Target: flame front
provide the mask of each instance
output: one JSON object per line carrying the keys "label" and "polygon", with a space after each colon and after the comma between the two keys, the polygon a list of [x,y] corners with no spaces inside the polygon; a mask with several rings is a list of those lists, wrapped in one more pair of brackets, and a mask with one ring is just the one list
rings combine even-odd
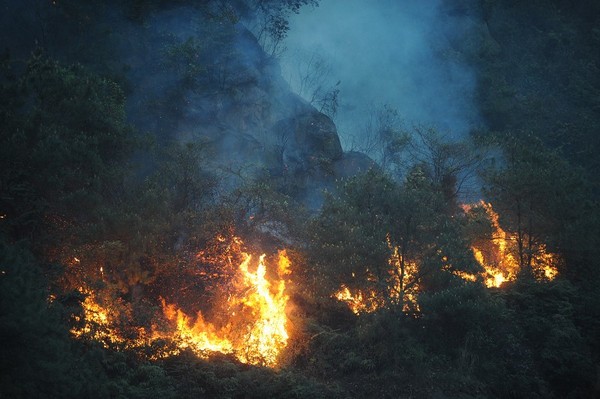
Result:
{"label": "flame front", "polygon": [[[373,312],[389,304],[396,305],[401,304],[404,312],[419,312],[418,296],[419,292],[418,263],[402,258],[397,247],[393,245],[388,234],[386,240],[390,253],[388,260],[389,269],[385,292],[378,291],[372,288],[360,289],[352,289],[343,283],[333,295],[334,298],[347,304],[350,309],[357,315]],[[499,222],[499,215],[493,209],[491,204],[483,201],[474,205],[463,205],[463,210],[467,213],[476,208],[483,209],[491,224],[492,234],[489,240],[478,240],[470,246],[475,259],[485,270],[479,274],[475,274],[453,269],[447,265],[441,268],[467,281],[476,282],[481,279],[488,288],[499,287],[506,282],[515,280],[520,272],[521,267],[517,259],[517,235],[502,228]],[[553,280],[558,274],[557,266],[559,261],[558,256],[548,251],[545,245],[538,243],[531,257],[531,268],[537,280]],[[374,280],[373,276],[368,276],[362,286],[368,286],[368,282]],[[447,261],[445,255],[442,260]]]}
{"label": "flame front", "polygon": [[222,336],[222,332],[217,331],[211,323],[207,323],[199,311],[194,322],[182,311],[173,304],[166,304],[163,298],[162,303],[163,313],[165,317],[171,324],[170,328],[165,332],[153,331],[152,340],[161,339],[172,342],[176,347],[159,357],[164,357],[177,354],[183,349],[188,348],[201,357],[206,357],[212,352],[219,352],[228,354],[234,352],[234,347],[230,340]]}
{"label": "flame front", "polygon": [[[516,233],[507,232],[500,226],[498,213],[494,211],[491,204],[483,201],[475,205],[464,205],[463,209],[468,212],[476,206],[483,208],[492,225],[493,230],[491,240],[474,243],[471,248],[476,261],[484,268],[484,282],[488,288],[499,287],[506,282],[515,280],[521,268],[515,254],[517,250],[517,237]],[[538,244],[531,262],[531,266],[537,279],[553,280],[558,274],[557,266],[558,258],[555,254],[548,252],[544,244]]]}
{"label": "flame front", "polygon": [[[79,320],[79,326],[72,329],[71,333],[75,336],[100,341],[106,346],[115,346],[131,348],[141,348],[156,342],[166,343],[165,349],[151,354],[151,359],[175,355],[186,349],[201,357],[205,358],[216,352],[233,355],[242,363],[272,367],[276,366],[281,351],[287,346],[289,335],[287,329],[288,319],[286,314],[287,300],[285,276],[291,273],[289,260],[285,251],[280,251],[278,255],[278,267],[270,273],[265,262],[266,256],[262,255],[254,262],[252,256],[243,252],[236,253],[233,257],[229,252],[222,256],[229,262],[241,256],[242,262],[230,273],[225,273],[230,279],[226,281],[227,291],[220,294],[223,300],[216,304],[211,313],[215,319],[208,321],[200,310],[192,317],[176,305],[160,298],[162,313],[154,316],[151,327],[147,330],[143,328],[136,329],[136,333],[125,338],[116,326],[118,318],[123,316],[113,306],[101,305],[98,296],[93,291],[81,288],[86,297],[82,304],[84,312],[84,320]],[[242,241],[234,237],[228,250],[239,251]],[[277,276],[269,281],[268,276]],[[198,275],[206,275],[203,271]],[[201,252],[199,256],[207,255]]]}

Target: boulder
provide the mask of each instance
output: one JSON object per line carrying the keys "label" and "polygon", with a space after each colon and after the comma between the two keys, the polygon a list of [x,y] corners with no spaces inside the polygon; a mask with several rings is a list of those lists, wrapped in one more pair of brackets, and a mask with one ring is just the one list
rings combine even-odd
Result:
{"label": "boulder", "polygon": [[285,169],[295,173],[305,173],[320,175],[331,164],[342,157],[343,153],[336,127],[330,118],[314,109],[278,122],[273,128],[273,136],[275,140],[275,146],[281,150],[281,160]]}

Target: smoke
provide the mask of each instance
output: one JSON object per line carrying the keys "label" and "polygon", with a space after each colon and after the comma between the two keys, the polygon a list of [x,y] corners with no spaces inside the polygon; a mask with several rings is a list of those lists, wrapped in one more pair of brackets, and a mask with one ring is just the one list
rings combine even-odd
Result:
{"label": "smoke", "polygon": [[474,100],[476,83],[475,74],[466,62],[462,49],[474,18],[445,6],[441,0],[381,0],[377,1],[357,0],[322,0],[319,7],[305,9],[291,19],[286,51],[281,60],[283,74],[293,89],[319,108],[318,98],[339,89],[337,113],[334,118],[345,150],[363,148],[365,128],[372,116],[385,106],[397,110],[405,126],[424,125],[435,127],[452,140],[460,139],[481,122]]}
{"label": "smoke", "polygon": [[[140,131],[154,136],[159,144],[199,142],[204,144],[212,166],[234,177],[234,183],[261,174],[279,177],[298,198],[303,191],[317,191],[333,178],[320,159],[330,160],[339,175],[348,175],[371,162],[356,153],[342,154],[337,135],[346,150],[362,150],[380,161],[371,151],[365,151],[364,141],[370,120],[383,114],[385,123],[403,121],[405,126],[416,124],[433,125],[453,139],[464,137],[479,120],[474,101],[475,78],[460,50],[471,26],[470,17],[444,8],[443,0],[417,1],[322,0],[319,7],[304,7],[299,15],[290,13],[290,30],[280,71],[276,62],[261,50],[258,42],[240,21],[211,13],[188,2],[156,8],[139,18],[131,18],[124,8],[111,1],[101,7],[96,3],[56,3],[31,0],[37,7],[24,14],[19,2],[0,0],[4,14],[0,31],[18,39],[10,49],[12,55],[24,60],[36,46],[42,47],[47,55],[67,63],[81,63],[103,76],[117,79],[126,92],[127,120]],[[295,90],[324,113],[336,116],[337,129],[291,91],[281,75],[287,78]],[[27,34],[19,36],[19,26],[28,26]],[[20,16],[13,21],[8,17],[14,13]],[[85,25],[80,20],[93,21]]]}

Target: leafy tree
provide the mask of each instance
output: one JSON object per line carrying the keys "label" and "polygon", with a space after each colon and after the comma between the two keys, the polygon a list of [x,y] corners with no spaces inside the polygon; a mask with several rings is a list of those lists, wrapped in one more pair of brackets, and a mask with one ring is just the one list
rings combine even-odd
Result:
{"label": "leafy tree", "polygon": [[527,281],[520,281],[508,290],[503,296],[514,313],[514,320],[523,331],[526,345],[532,353],[536,368],[554,393],[560,397],[585,397],[591,394],[591,390],[595,380],[595,367],[589,352],[589,348],[573,322],[574,310],[572,303],[575,295],[574,287],[566,281],[561,281],[539,284],[533,284]]}
{"label": "leafy tree", "polygon": [[209,361],[199,359],[190,353],[184,353],[179,356],[166,359],[162,366],[169,377],[173,378],[178,398],[228,398],[235,397],[258,398],[296,398],[303,399],[327,397],[336,398],[343,397],[339,388],[322,383],[290,370],[275,371],[263,368],[253,368],[233,362],[226,357]]}
{"label": "leafy tree", "polygon": [[89,73],[79,66],[65,67],[40,56],[34,56],[28,63],[26,71],[20,76],[8,75],[2,86],[2,95],[12,99],[2,105],[2,134],[6,142],[2,147],[0,184],[3,194],[0,200],[0,208],[6,216],[6,225],[14,238],[31,238],[40,234],[42,226],[53,220],[76,220],[83,222],[93,219],[101,203],[119,196],[124,168],[123,163],[130,156],[133,145],[130,128],[125,121],[123,93],[115,83]]}
{"label": "leafy tree", "polygon": [[32,255],[23,245],[10,245],[2,241],[0,246],[0,341],[2,356],[0,356],[0,395],[14,398],[37,397],[57,397],[73,398],[78,397],[84,390],[85,385],[93,386],[98,382],[79,361],[73,349],[63,317],[60,303],[48,301],[47,281],[43,277],[41,269]]}
{"label": "leafy tree", "polygon": [[386,298],[389,249],[386,245],[386,235],[389,230],[389,206],[394,193],[397,188],[393,182],[379,172],[371,171],[363,176],[344,182],[338,198],[332,197],[328,198],[319,217],[312,227],[311,246],[309,263],[313,264],[315,284],[327,284],[326,292],[332,293],[343,283],[352,288],[364,288],[365,281],[369,281],[369,275],[373,276],[369,285]]}
{"label": "leafy tree", "polygon": [[413,129],[412,138],[405,150],[408,156],[409,164],[416,164],[421,166],[428,174],[433,184],[442,195],[447,205],[447,214],[454,214],[458,209],[458,200],[479,195],[478,188],[479,184],[476,180],[476,173],[486,163],[488,150],[485,145],[478,145],[470,138],[457,140],[433,128],[418,126]]}
{"label": "leafy tree", "polygon": [[[580,172],[571,166],[555,151],[547,149],[535,136],[529,136],[527,142],[509,135],[500,141],[504,156],[500,164],[488,168],[483,175],[486,184],[485,192],[501,216],[501,224],[506,225],[507,229],[516,233],[518,262],[525,274],[531,274],[531,266],[542,244],[547,244],[560,253],[569,253],[569,247],[585,246],[589,239],[572,231],[573,226],[578,225],[583,218],[589,217],[589,213],[594,207],[594,203],[589,202],[588,185]],[[575,275],[576,270],[562,270],[568,274]],[[577,238],[569,234],[574,233]]]}
{"label": "leafy tree", "polygon": [[318,6],[318,0],[285,0],[281,1],[273,0],[241,0],[236,2],[237,7],[243,17],[250,19],[256,25],[252,29],[266,52],[273,56],[277,55],[282,51],[283,41],[286,37],[289,30],[289,24],[288,19],[291,13],[299,13],[300,9],[305,6]]}
{"label": "leafy tree", "polygon": [[[330,294],[343,285],[352,290],[362,290],[375,293],[377,306],[402,308],[414,301],[414,293],[422,289],[437,289],[450,283],[452,272],[468,270],[472,271],[475,266],[466,244],[458,233],[460,229],[452,217],[444,216],[444,200],[424,171],[417,167],[409,174],[405,183],[401,186],[379,171],[372,170],[365,174],[343,182],[339,190],[339,196],[329,198],[311,229],[311,242],[309,263],[313,264],[316,285],[324,281]],[[448,271],[447,279],[439,276]]]}
{"label": "leafy tree", "polygon": [[372,112],[369,119],[366,123],[358,144],[357,149],[367,154],[375,159],[382,168],[394,176],[401,176],[407,167],[405,157],[407,147],[411,141],[411,135],[404,130],[397,110],[385,104],[382,108]]}
{"label": "leafy tree", "polygon": [[595,129],[598,119],[598,103],[600,58],[595,50],[600,40],[596,25],[590,21],[597,21],[600,15],[598,5],[589,1],[581,2],[574,6],[561,0],[522,3],[507,1],[481,1],[468,7],[482,16],[478,50],[471,51],[471,58],[479,73],[478,96],[483,115],[491,131],[506,133],[510,132],[527,140],[527,135],[531,132],[552,148],[564,148],[567,159],[573,164],[584,167],[589,178],[596,180],[599,166],[597,156],[599,142]]}
{"label": "leafy tree", "polygon": [[[484,390],[489,397],[517,397],[524,394],[529,396],[546,395],[549,390],[535,366],[532,352],[524,339],[521,330],[515,324],[511,310],[500,296],[491,293],[481,284],[466,284],[432,293],[425,293],[421,298],[423,317],[420,319],[423,343],[438,356],[446,356],[453,369],[446,371],[449,377],[476,390]],[[448,390],[460,389],[458,384],[448,381]]]}

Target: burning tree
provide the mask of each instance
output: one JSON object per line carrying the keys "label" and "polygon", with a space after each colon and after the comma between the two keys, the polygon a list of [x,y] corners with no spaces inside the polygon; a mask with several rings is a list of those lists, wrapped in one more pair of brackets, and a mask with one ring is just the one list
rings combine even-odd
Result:
{"label": "burning tree", "polygon": [[[76,322],[71,332],[75,337],[99,341],[106,347],[144,350],[147,346],[162,342],[163,348],[149,353],[150,358],[168,357],[188,349],[200,357],[208,357],[214,352],[230,354],[243,363],[271,366],[276,366],[280,352],[286,347],[289,338],[287,312],[288,295],[286,291],[287,276],[291,273],[290,262],[284,250],[271,259],[277,266],[267,267],[267,255],[256,257],[244,252],[244,243],[236,236],[218,236],[210,247],[197,253],[194,259],[189,260],[187,279],[198,285],[192,289],[198,296],[186,295],[187,301],[181,299],[178,294],[184,286],[162,287],[161,293],[169,297],[168,301],[163,297],[149,297],[144,299],[162,310],[150,315],[145,322],[135,315],[134,304],[126,302],[115,293],[116,274],[102,272],[96,276],[104,283],[79,281],[78,291],[84,296],[81,314],[74,316]],[[163,284],[169,281],[164,274],[158,280]],[[160,291],[147,289],[147,296]],[[211,299],[208,304],[198,298],[207,298]]]}
{"label": "burning tree", "polygon": [[573,220],[580,219],[584,204],[581,200],[582,188],[582,180],[557,152],[548,150],[535,136],[528,136],[526,141],[509,136],[498,141],[503,150],[503,156],[498,165],[487,169],[483,174],[486,196],[494,205],[497,214],[494,223],[502,225],[506,231],[512,232],[511,239],[514,243],[514,250],[512,254],[521,274],[531,277],[536,277],[536,264],[547,251],[547,247],[563,252],[566,245],[571,245],[569,234]]}
{"label": "burning tree", "polygon": [[[502,228],[499,222],[499,215],[494,210],[491,204],[483,201],[474,205],[462,205],[470,224],[485,225],[484,231],[479,231],[476,236],[472,237],[472,249],[474,257],[484,270],[481,275],[486,287],[500,287],[504,282],[514,280],[519,276],[523,276],[523,267],[539,280],[553,280],[558,273],[557,265],[560,263],[557,255],[547,251],[545,243],[537,243],[531,247],[527,262],[523,264],[523,258],[518,255],[523,251],[519,244],[521,238],[518,233],[507,231]],[[467,274],[466,278],[471,277]]]}
{"label": "burning tree", "polygon": [[462,261],[468,248],[465,243],[460,242],[460,235],[452,233],[453,219],[445,215],[443,196],[435,188],[421,168],[414,168],[402,186],[380,172],[373,171],[345,182],[337,198],[331,197],[313,226],[313,243],[311,264],[315,267],[316,284],[326,284],[324,289],[334,293],[336,298],[347,303],[355,314],[368,312],[383,308],[400,309],[408,313],[418,314],[417,297],[422,290],[438,289],[448,282],[448,276],[465,269],[469,270],[477,265]]}

